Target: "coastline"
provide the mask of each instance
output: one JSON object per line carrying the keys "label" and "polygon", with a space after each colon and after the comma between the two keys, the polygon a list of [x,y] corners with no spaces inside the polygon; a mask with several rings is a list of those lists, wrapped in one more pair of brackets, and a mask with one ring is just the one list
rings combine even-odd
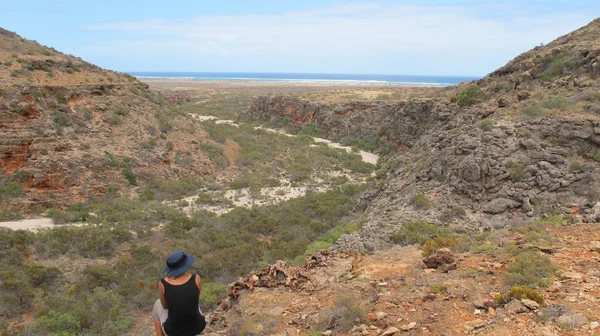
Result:
{"label": "coastline", "polygon": [[135,77],[139,80],[152,86],[167,87],[268,87],[309,87],[352,88],[367,87],[371,88],[375,87],[388,88],[444,88],[453,86],[451,85],[439,85],[432,83],[397,83],[375,82],[349,81],[305,80],[289,80],[285,81],[277,80],[227,79],[220,80],[206,79],[182,78],[157,78]]}

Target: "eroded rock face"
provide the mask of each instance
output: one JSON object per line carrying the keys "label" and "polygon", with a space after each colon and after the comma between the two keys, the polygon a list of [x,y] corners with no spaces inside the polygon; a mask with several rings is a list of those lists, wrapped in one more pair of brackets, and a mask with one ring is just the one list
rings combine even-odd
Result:
{"label": "eroded rock face", "polygon": [[[139,184],[150,178],[166,179],[181,176],[203,176],[215,170],[209,160],[197,148],[184,165],[174,162],[175,151],[190,153],[189,147],[197,147],[198,141],[194,142],[202,133],[193,134],[188,131],[190,123],[181,116],[169,120],[171,129],[180,129],[179,133],[168,131],[163,135],[167,140],[156,141],[153,150],[146,149],[142,144],[158,137],[159,132],[156,128],[155,110],[159,107],[145,97],[133,94],[132,90],[144,91],[144,85],[134,83],[115,85],[93,85],[73,87],[53,87],[18,85],[3,87],[0,97],[0,172],[4,178],[18,181],[26,193],[22,197],[3,202],[0,208],[36,204],[46,207],[63,206],[105,194],[109,183],[124,189],[130,187],[122,173],[122,160],[127,157],[129,167],[135,175]],[[119,164],[109,164],[110,156]]]}

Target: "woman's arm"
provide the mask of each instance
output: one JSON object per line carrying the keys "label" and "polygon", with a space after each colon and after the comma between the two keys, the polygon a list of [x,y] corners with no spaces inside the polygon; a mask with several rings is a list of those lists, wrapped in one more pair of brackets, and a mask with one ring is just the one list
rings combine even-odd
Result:
{"label": "woman's arm", "polygon": [[162,281],[159,281],[158,285],[159,297],[161,304],[164,309],[168,309],[167,302],[165,296],[165,289],[163,283],[162,285]]}
{"label": "woman's arm", "polygon": [[199,293],[201,293],[202,287],[202,280],[200,276],[201,275],[196,275],[195,280],[197,286],[199,291]]}
{"label": "woman's arm", "polygon": [[160,321],[156,320],[154,320],[154,322],[156,333],[157,336],[165,336],[161,326]]}

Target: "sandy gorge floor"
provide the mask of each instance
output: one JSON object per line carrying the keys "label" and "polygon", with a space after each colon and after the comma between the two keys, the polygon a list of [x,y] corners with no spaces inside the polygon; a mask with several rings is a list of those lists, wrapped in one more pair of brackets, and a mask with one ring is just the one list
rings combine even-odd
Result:
{"label": "sandy gorge floor", "polygon": [[[312,174],[309,180],[301,183],[295,183],[285,178],[278,178],[280,186],[256,189],[246,188],[214,191],[208,190],[201,190],[217,200],[211,204],[204,204],[197,202],[199,195],[164,202],[181,209],[190,214],[198,210],[205,210],[220,215],[227,213],[237,207],[248,207],[275,204],[295,198],[304,196],[308,191],[315,192],[324,192],[330,190],[334,187],[323,176],[345,178],[350,184],[364,184],[371,175],[361,174],[353,174],[350,170],[345,169],[341,171],[337,170],[320,171]],[[333,100],[340,99],[349,94],[370,97],[401,88],[405,90],[419,90],[424,88],[412,88],[402,85],[376,85],[360,83],[318,83],[302,82],[292,83],[258,82],[220,81],[196,81],[173,79],[151,79],[146,81],[153,87],[170,92],[178,92],[182,91],[192,96],[199,96],[219,94],[230,92],[241,94],[266,94],[274,92],[280,93],[285,92],[302,95],[324,94],[327,99]],[[16,221],[0,222],[0,227],[33,231],[55,227],[50,217]],[[213,122],[218,125],[228,125],[232,127],[240,127],[234,120],[223,118],[213,115],[203,115],[195,113],[188,113],[192,117],[201,122]],[[349,146],[345,146],[327,139],[315,137],[310,147],[326,146],[352,153],[353,149]],[[376,165],[379,159],[377,154],[361,150],[356,152],[365,163]],[[286,137],[296,137],[281,130],[257,126],[255,128]],[[194,104],[201,105],[209,103],[214,99],[207,98],[198,100]],[[83,225],[82,222],[68,225]]]}
{"label": "sandy gorge floor", "polygon": [[[291,181],[284,178],[279,179],[281,186],[261,188],[257,191],[253,191],[249,188],[223,191],[205,191],[212,197],[217,197],[227,201],[218,205],[196,204],[199,196],[193,196],[178,200],[165,202],[173,206],[177,206],[189,214],[199,210],[209,211],[219,215],[226,213],[237,207],[251,207],[257,205],[272,205],[295,198],[304,196],[308,191],[317,192],[323,192],[330,190],[332,186],[316,174],[312,174],[311,179],[300,185],[295,184]],[[335,177],[345,177],[350,183],[361,184],[366,182],[366,176],[357,176],[347,169],[343,171],[328,171],[320,173]],[[204,122],[212,122],[238,127],[240,126],[233,120],[223,119],[210,115],[190,114],[194,119]],[[342,149],[349,153],[353,152],[353,148],[322,138],[314,138],[315,143],[322,143],[331,148]],[[377,154],[360,150],[358,153],[363,161],[370,164],[376,165],[379,159]],[[280,135],[290,137],[296,137],[281,130],[256,126],[255,128]],[[317,144],[309,146],[317,148]]]}

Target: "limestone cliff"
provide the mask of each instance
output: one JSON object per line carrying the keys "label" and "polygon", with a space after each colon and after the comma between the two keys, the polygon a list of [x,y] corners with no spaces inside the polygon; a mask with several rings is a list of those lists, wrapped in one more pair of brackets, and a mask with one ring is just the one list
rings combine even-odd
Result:
{"label": "limestone cliff", "polygon": [[21,209],[25,207],[41,209],[53,206],[62,206],[105,194],[110,188],[125,191],[158,179],[176,179],[181,176],[202,176],[213,171],[214,167],[196,146],[205,133],[158,94],[152,92],[147,86],[128,75],[102,69],[73,56],[68,56],[0,28],[0,172],[3,184],[19,182],[22,192],[3,199],[0,209]]}
{"label": "limestone cliff", "polygon": [[277,122],[284,125],[289,123],[314,124],[334,137],[351,137],[360,145],[375,145],[379,151],[392,152],[381,162],[378,177],[363,198],[367,222],[360,232],[344,236],[337,242],[340,248],[371,250],[386,248],[392,245],[391,236],[407,221],[424,219],[450,226],[456,230],[472,232],[527,223],[552,214],[571,216],[580,221],[596,221],[599,215],[600,157],[600,19],[545,46],[540,46],[519,56],[500,69],[480,80],[437,91],[428,99],[401,101],[365,101],[334,104],[322,104],[285,97],[258,97],[247,113],[252,118]]}

